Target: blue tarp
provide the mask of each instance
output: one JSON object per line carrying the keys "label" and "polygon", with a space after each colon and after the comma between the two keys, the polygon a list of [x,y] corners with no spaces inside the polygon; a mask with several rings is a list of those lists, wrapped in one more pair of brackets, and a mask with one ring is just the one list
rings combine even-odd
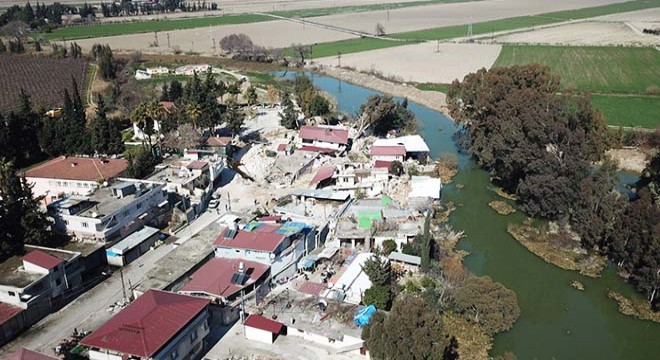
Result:
{"label": "blue tarp", "polygon": [[315,261],[311,259],[310,259],[306,261],[305,262],[303,266],[304,269],[309,269],[314,267]]}
{"label": "blue tarp", "polygon": [[361,308],[357,310],[354,316],[354,322],[357,326],[362,327],[368,325],[371,317],[375,313],[377,309],[374,305],[369,305],[369,306]]}

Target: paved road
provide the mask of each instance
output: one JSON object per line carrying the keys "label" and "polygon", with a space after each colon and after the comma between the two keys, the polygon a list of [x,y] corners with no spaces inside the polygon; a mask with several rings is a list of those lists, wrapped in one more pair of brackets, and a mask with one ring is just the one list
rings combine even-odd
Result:
{"label": "paved road", "polygon": [[[113,275],[69,304],[58,312],[51,314],[36,324],[14,341],[0,349],[0,358],[4,358],[7,354],[24,347],[52,355],[54,348],[62,338],[69,336],[75,327],[79,330],[88,330],[95,329],[110,318],[114,314],[107,311],[108,307],[123,298],[122,284],[120,272],[115,272]],[[123,268],[124,279],[127,289],[129,283],[134,286],[140,283],[147,272],[162,258],[175,247],[170,242],[148,252],[133,263]],[[218,219],[221,216],[214,211],[204,213],[178,234],[183,238],[187,240]]]}

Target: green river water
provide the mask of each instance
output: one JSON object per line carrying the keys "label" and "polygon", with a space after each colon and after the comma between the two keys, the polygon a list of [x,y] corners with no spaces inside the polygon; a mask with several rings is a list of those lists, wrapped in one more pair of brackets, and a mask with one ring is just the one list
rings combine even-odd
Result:
{"label": "green river water", "polygon": [[[521,310],[521,317],[510,331],[497,335],[491,356],[511,351],[520,359],[604,359],[641,360],[660,359],[660,324],[636,319],[619,313],[615,301],[606,297],[609,288],[630,297],[639,296],[609,267],[601,278],[593,279],[572,271],[566,271],[547,263],[527,250],[506,232],[508,222],[521,222],[525,216],[519,212],[508,216],[500,216],[488,206],[489,201],[500,199],[492,190],[487,173],[479,168],[466,154],[459,152],[452,137],[458,128],[452,121],[440,113],[411,102],[408,107],[415,113],[419,123],[418,130],[428,143],[433,157],[448,153],[456,154],[459,160],[459,173],[452,183],[443,187],[443,200],[453,201],[456,206],[450,221],[455,229],[464,231],[465,237],[457,246],[470,252],[464,263],[473,273],[490,277],[516,292]],[[327,77],[310,74],[317,87],[336,97],[340,111],[354,115],[369,96],[378,92]],[[574,279],[585,284],[585,291],[579,291],[569,286]],[[622,182],[634,182],[634,176],[621,173]],[[464,184],[464,189],[457,189],[455,184]]]}

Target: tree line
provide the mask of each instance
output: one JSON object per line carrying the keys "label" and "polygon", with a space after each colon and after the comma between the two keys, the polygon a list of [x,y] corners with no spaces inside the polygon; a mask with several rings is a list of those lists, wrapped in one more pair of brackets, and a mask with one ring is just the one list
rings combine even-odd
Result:
{"label": "tree line", "polygon": [[[582,246],[587,250],[607,255],[630,274],[629,280],[646,295],[655,308],[660,307],[656,293],[660,285],[660,255],[658,199],[650,195],[657,186],[658,179],[652,175],[645,175],[636,186],[638,194],[630,200],[615,188],[618,181],[616,164],[604,154],[613,142],[601,113],[592,109],[589,94],[581,93],[561,92],[559,77],[551,74],[549,68],[538,65],[528,65],[477,71],[452,84],[448,92],[448,103],[451,116],[463,125],[460,140],[480,166],[492,173],[492,181],[508,192],[516,195],[521,208],[532,216],[562,222],[580,236]],[[658,165],[654,158],[644,174],[656,174]]]}

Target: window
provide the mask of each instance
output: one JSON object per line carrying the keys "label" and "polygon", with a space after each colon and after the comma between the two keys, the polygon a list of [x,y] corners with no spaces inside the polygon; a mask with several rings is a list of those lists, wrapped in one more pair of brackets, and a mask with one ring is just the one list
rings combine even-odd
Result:
{"label": "window", "polygon": [[64,224],[67,225],[69,225],[69,221],[68,220],[64,220]]}
{"label": "window", "polygon": [[137,209],[141,209],[143,204],[141,202],[137,204]]}
{"label": "window", "polygon": [[173,360],[174,360],[178,358],[178,354],[177,350],[174,350],[171,354],[170,358]]}
{"label": "window", "polygon": [[130,213],[127,209],[126,211],[124,211],[123,215],[124,217],[128,217]]}
{"label": "window", "polygon": [[197,335],[197,331],[195,328],[191,334],[191,343],[195,341],[196,340],[198,336]]}
{"label": "window", "polygon": [[16,296],[16,293],[12,291],[8,291],[8,295],[14,297],[12,296]]}
{"label": "window", "polygon": [[57,181],[57,186],[62,186],[62,182],[61,181]]}
{"label": "window", "polygon": [[57,279],[56,282],[56,286],[60,286],[62,282],[61,283],[61,279]]}
{"label": "window", "polygon": [[82,225],[82,227],[86,228],[90,227],[89,226],[87,222],[83,222]]}

